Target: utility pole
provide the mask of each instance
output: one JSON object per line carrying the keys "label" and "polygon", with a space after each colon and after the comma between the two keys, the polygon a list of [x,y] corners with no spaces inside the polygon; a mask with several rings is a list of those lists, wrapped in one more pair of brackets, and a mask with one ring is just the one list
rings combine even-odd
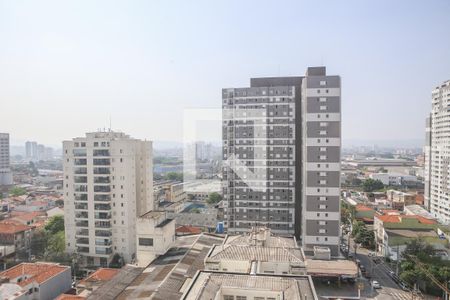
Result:
{"label": "utility pole", "polygon": [[397,260],[396,258],[396,276],[398,276],[399,270],[399,259],[400,261],[399,254],[399,245],[397,245],[396,250],[396,254],[397,252],[396,256]]}

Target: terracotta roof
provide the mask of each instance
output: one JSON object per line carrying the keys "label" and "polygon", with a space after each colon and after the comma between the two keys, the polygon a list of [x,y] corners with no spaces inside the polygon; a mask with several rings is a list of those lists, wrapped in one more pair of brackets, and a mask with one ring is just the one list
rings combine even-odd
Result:
{"label": "terracotta roof", "polygon": [[19,214],[13,217],[19,219],[26,222],[31,221],[38,217],[38,216],[42,216],[44,214],[41,212],[27,212],[29,213]]}
{"label": "terracotta roof", "polygon": [[85,297],[77,295],[63,294],[59,295],[55,300],[82,300],[86,299]]}
{"label": "terracotta roof", "polygon": [[185,233],[196,234],[200,234],[202,232],[201,228],[190,226],[181,226],[177,228],[176,229],[176,233]]}
{"label": "terracotta roof", "polygon": [[421,216],[415,215],[378,215],[375,217],[385,223],[401,223],[403,218],[404,219],[415,219],[419,222],[423,224],[436,224],[438,223],[434,220],[427,219]]}
{"label": "terracotta roof", "polygon": [[79,284],[84,284],[87,282],[99,282],[108,281],[114,277],[119,271],[121,269],[105,268],[100,268],[86,278],[82,280]]}
{"label": "terracotta roof", "polygon": [[369,207],[364,205],[358,204],[356,207],[356,211],[373,211],[373,209]]}
{"label": "terracotta roof", "polygon": [[13,234],[29,230],[31,229],[31,227],[23,224],[20,224],[16,221],[11,221],[5,220],[0,222],[0,234]]}
{"label": "terracotta roof", "polygon": [[57,264],[53,263],[22,263],[0,273],[0,277],[4,277],[13,280],[21,276],[22,274],[27,276],[28,278],[24,280],[17,284],[23,287],[27,285],[32,282],[36,282],[40,284],[44,282],[58,274],[63,272],[70,267]]}

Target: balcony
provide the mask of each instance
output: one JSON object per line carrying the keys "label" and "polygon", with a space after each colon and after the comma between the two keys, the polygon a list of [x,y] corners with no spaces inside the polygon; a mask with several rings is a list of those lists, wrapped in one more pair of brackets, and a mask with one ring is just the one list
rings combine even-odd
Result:
{"label": "balcony", "polygon": [[87,153],[86,154],[86,149],[73,149],[73,155],[76,157],[85,157]]}
{"label": "balcony", "polygon": [[100,212],[101,213],[96,213],[94,214],[94,218],[97,219],[106,220],[111,219],[111,215],[110,213]]}
{"label": "balcony", "polygon": [[108,239],[102,239],[96,238],[95,241],[95,245],[104,246],[110,246],[112,243],[112,241]]}
{"label": "balcony", "polygon": [[76,201],[87,201],[88,199],[88,198],[87,194],[74,194],[75,200]]}
{"label": "balcony", "polygon": [[86,192],[88,191],[88,187],[85,185],[76,185],[74,189],[76,193],[77,192]]}
{"label": "balcony", "polygon": [[97,167],[93,169],[93,173],[96,174],[110,174],[110,170],[109,168],[101,167]]}
{"label": "balcony", "polygon": [[94,197],[94,201],[111,201],[111,196],[108,194],[95,194]]}
{"label": "balcony", "polygon": [[112,232],[110,231],[100,230],[96,230],[95,232],[95,236],[98,237],[108,237],[112,236]]}
{"label": "balcony", "polygon": [[87,168],[85,167],[78,167],[74,169],[74,174],[87,174]]}
{"label": "balcony", "polygon": [[75,218],[81,219],[79,218],[87,219],[88,217],[88,212],[76,212],[75,214]]}
{"label": "balcony", "polygon": [[89,238],[77,238],[76,240],[76,244],[89,245]]}
{"label": "balcony", "polygon": [[87,210],[88,208],[88,207],[87,203],[76,203],[75,205],[75,209],[78,210]]}
{"label": "balcony", "polygon": [[95,204],[94,207],[95,210],[111,210],[111,205],[107,204]]}
{"label": "balcony", "polygon": [[94,150],[93,151],[93,156],[110,156],[110,154],[109,150],[105,149],[96,149]]}
{"label": "balcony", "polygon": [[111,223],[108,221],[96,221],[95,224],[95,228],[111,228]]}
{"label": "balcony", "polygon": [[94,192],[105,193],[109,193],[111,191],[111,187],[109,185],[105,186],[101,185],[102,186],[97,185],[95,186],[94,187]]}
{"label": "balcony", "polygon": [[80,229],[78,230],[77,230],[75,235],[78,236],[89,236],[89,230],[87,229]]}
{"label": "balcony", "polygon": [[89,247],[77,247],[77,252],[80,253],[89,253]]}
{"label": "balcony", "polygon": [[85,166],[87,163],[87,159],[74,159],[74,165],[81,166],[79,165]]}
{"label": "balcony", "polygon": [[87,183],[87,177],[85,176],[75,176],[74,178],[74,182],[77,183]]}
{"label": "balcony", "polygon": [[108,176],[104,176],[102,177],[94,177],[94,183],[101,183],[99,184],[104,183],[110,183],[110,177]]}
{"label": "balcony", "polygon": [[86,220],[82,220],[84,221],[78,221],[75,223],[76,227],[87,227],[89,226],[89,222]]}
{"label": "balcony", "polygon": [[95,249],[95,253],[98,254],[104,255],[111,254],[112,252],[112,251],[111,247],[107,248],[97,247]]}
{"label": "balcony", "polygon": [[110,164],[110,159],[108,158],[104,158],[100,159],[93,159],[93,165],[96,166],[109,166]]}

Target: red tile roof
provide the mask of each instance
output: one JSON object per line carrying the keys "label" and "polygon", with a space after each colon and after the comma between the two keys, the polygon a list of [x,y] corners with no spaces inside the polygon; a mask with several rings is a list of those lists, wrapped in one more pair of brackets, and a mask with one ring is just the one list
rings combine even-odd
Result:
{"label": "red tile roof", "polygon": [[28,278],[24,280],[17,284],[21,286],[25,286],[32,282],[40,284],[44,282],[58,274],[63,272],[70,267],[64,266],[58,264],[50,263],[22,263],[0,273],[0,277],[4,277],[10,279],[8,280],[13,280],[25,274]]}
{"label": "red tile roof", "polygon": [[97,282],[108,281],[114,277],[119,271],[121,269],[105,268],[100,268],[86,278],[81,281],[80,280],[80,284],[84,284],[87,282]]}
{"label": "red tile roof", "polygon": [[23,221],[28,222],[33,220],[40,216],[41,216],[45,215],[41,212],[26,212],[28,213],[20,214],[19,214],[13,217],[19,219]]}
{"label": "red tile roof", "polygon": [[176,233],[181,233],[196,234],[200,234],[202,232],[201,228],[190,226],[178,226],[180,227],[176,228]]}
{"label": "red tile roof", "polygon": [[17,221],[13,221],[5,220],[0,222],[0,234],[14,234],[33,229],[31,227],[23,224],[19,224]]}
{"label": "red tile roof", "polygon": [[419,223],[426,224],[436,224],[438,223],[434,220],[427,219],[421,216],[415,215],[376,215],[378,216],[374,216],[384,223],[401,223],[403,218],[404,219],[417,219]]}

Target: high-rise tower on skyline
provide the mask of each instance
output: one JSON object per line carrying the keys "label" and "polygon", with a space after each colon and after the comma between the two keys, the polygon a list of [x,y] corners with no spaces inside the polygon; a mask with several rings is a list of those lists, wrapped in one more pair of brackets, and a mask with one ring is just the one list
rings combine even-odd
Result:
{"label": "high-rise tower on skyline", "polygon": [[263,225],[271,228],[273,232],[280,234],[295,234],[306,248],[317,245],[330,247],[333,254],[337,254],[340,230],[339,221],[341,123],[340,76],[327,76],[325,67],[309,67],[304,77],[252,78],[249,88],[231,88],[222,90],[223,108],[223,152],[224,166],[223,171],[225,203],[225,226],[229,232],[241,232],[250,230],[254,226]]}
{"label": "high-rise tower on skyline", "polygon": [[450,101],[450,79],[435,88],[432,92],[432,108],[431,113],[427,121],[426,131],[425,162],[425,204],[433,215],[441,222],[446,224],[450,224],[450,195],[449,197],[450,189],[450,138],[448,133],[450,128],[450,115],[448,109],[448,104]]}
{"label": "high-rise tower on skyline", "polygon": [[13,182],[12,173],[10,167],[10,149],[9,134],[7,133],[0,133],[0,185],[11,185]]}
{"label": "high-rise tower on skyline", "polygon": [[66,248],[68,252],[76,252],[82,259],[81,263],[88,265],[96,265],[107,266],[114,253],[119,253],[127,264],[136,259],[136,218],[153,209],[153,182],[152,159],[152,142],[132,138],[124,133],[110,131],[87,133],[86,136],[63,142],[64,194]]}

